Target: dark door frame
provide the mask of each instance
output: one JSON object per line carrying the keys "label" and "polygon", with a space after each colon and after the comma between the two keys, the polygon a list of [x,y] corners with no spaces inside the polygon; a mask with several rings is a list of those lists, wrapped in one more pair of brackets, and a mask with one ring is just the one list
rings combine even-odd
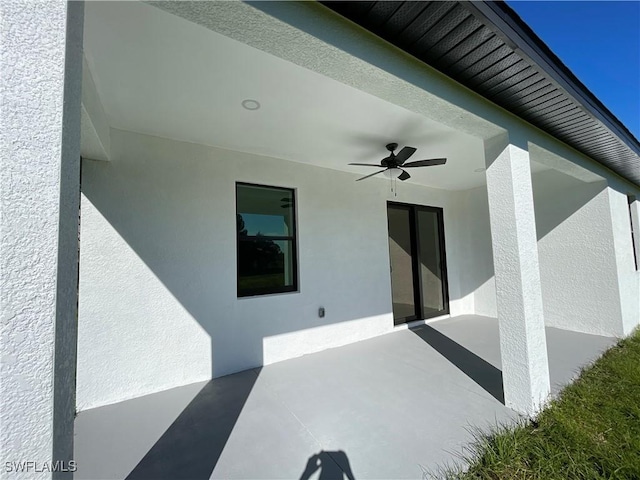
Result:
{"label": "dark door frame", "polygon": [[[415,311],[414,315],[396,319],[394,316],[394,324],[397,325],[420,319],[421,320],[432,318],[450,313],[445,239],[443,215],[443,208],[397,202],[387,201],[387,208],[392,207],[407,210],[409,214],[412,267],[414,294]],[[417,213],[421,211],[435,213],[437,221],[438,235],[440,254],[440,267],[442,275],[442,282],[443,310],[426,314],[424,310],[422,294],[422,279],[420,273],[420,263],[421,257],[420,242]]]}

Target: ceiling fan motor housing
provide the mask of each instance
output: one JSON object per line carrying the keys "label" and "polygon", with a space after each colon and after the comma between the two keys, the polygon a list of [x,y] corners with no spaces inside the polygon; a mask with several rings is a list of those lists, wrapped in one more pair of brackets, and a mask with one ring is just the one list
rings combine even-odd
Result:
{"label": "ceiling fan motor housing", "polygon": [[386,149],[390,152],[391,152],[389,156],[381,160],[381,166],[392,168],[396,166],[397,166],[397,162],[395,160],[395,156],[394,151],[397,149],[398,145],[397,143],[390,143],[386,145]]}

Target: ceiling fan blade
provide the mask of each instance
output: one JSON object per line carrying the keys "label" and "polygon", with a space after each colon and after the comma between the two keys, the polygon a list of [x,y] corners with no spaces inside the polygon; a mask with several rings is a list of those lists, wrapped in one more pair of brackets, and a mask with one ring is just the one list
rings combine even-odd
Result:
{"label": "ceiling fan blade", "polygon": [[374,164],[356,163],[350,163],[347,165],[365,166],[382,167],[382,165],[378,164]]}
{"label": "ceiling fan blade", "polygon": [[355,181],[360,181],[373,176],[381,173],[387,170],[388,169],[384,169],[374,173],[360,178]]}
{"label": "ceiling fan blade", "polygon": [[404,168],[418,167],[429,166],[442,165],[446,163],[447,159],[445,158],[437,158],[435,159],[430,159],[411,162],[408,163],[402,166]]}
{"label": "ceiling fan blade", "polygon": [[395,156],[396,164],[397,162],[400,166],[401,165],[416,152],[416,148],[406,146],[398,152]]}
{"label": "ceiling fan blade", "polygon": [[407,172],[403,170],[403,171],[398,177],[399,180],[404,181],[410,178],[410,174]]}

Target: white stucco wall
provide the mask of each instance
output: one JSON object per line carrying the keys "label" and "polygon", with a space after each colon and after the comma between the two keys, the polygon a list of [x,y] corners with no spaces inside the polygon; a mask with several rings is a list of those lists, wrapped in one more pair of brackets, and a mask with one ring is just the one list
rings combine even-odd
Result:
{"label": "white stucco wall", "polygon": [[[463,266],[460,275],[460,285],[468,299],[467,309],[464,313],[495,317],[497,314],[491,233],[489,218],[489,209],[486,185],[472,190],[456,192],[455,201],[458,212],[459,229],[463,246],[460,251],[460,261]],[[479,171],[478,175],[485,175]]]}
{"label": "white stucco wall", "polygon": [[[77,240],[79,188],[81,59],[83,3],[58,1],[40,2],[4,1],[1,6],[2,64],[1,87],[2,109],[1,119],[2,167],[0,171],[2,228],[0,235],[1,282],[0,303],[2,310],[1,348],[0,448],[1,478],[62,477],[62,473],[41,472],[54,461],[62,461],[67,470],[73,453],[73,420],[74,416],[77,276]],[[34,462],[27,471],[16,473],[17,466],[14,462]]]}
{"label": "white stucco wall", "polygon": [[[378,180],[356,183],[352,174],[276,159],[114,130],[110,131],[112,162],[84,161],[81,236],[78,389],[78,409],[85,409],[329,348],[393,331],[386,218],[387,200],[444,207],[451,314],[497,315],[487,187],[464,191],[443,191],[399,182],[397,197],[389,191],[389,182]],[[620,334],[620,302],[616,282],[608,195],[598,194],[603,185],[585,183],[551,169],[532,174],[546,325],[592,333],[613,335]],[[297,194],[299,293],[237,299],[236,294],[235,185],[237,181],[295,188]],[[637,275],[631,275],[630,289],[638,290]],[[316,315],[320,305],[327,310],[324,320]]]}
{"label": "white stucco wall", "polygon": [[[625,195],[612,210],[610,192],[605,181],[585,183],[554,170],[537,173],[533,178],[539,255],[546,325],[598,335],[621,336],[629,331],[624,326],[631,313],[623,313],[624,305],[636,301],[630,227]],[[625,278],[618,279],[618,259],[622,254],[616,252],[616,244],[621,244],[620,249],[628,255],[621,259],[624,264],[628,263]],[[615,211],[620,218],[614,219]]]}
{"label": "white stucco wall", "polygon": [[620,318],[620,308],[616,301],[617,293],[611,223],[608,217],[608,205],[605,182],[584,183],[551,169],[533,178],[541,274],[544,296],[545,319],[546,325],[596,334],[616,334],[607,320],[612,317]]}
{"label": "white stucco wall", "polygon": [[640,280],[638,273],[635,268],[635,264],[633,256],[633,244],[631,232],[632,227],[627,195],[631,194],[637,197],[638,193],[637,189],[632,190],[617,178],[613,178],[608,181],[607,193],[609,205],[615,256],[615,265],[619,295],[617,300],[620,306],[620,335],[629,335],[640,323],[640,313],[638,309],[638,284]]}
{"label": "white stucco wall", "polygon": [[637,324],[640,325],[640,269],[637,267],[640,267],[640,189],[630,193],[635,197],[635,201],[630,206],[631,219],[630,219],[634,234],[634,246],[637,264],[636,265],[635,278],[637,302],[636,313],[637,311]]}
{"label": "white stucco wall", "polygon": [[[386,200],[444,207],[450,285],[455,285],[465,265],[460,260],[461,236],[457,234],[454,208],[448,207],[456,193],[399,183],[397,197],[390,193],[388,181],[376,180],[355,183],[356,175],[281,160],[112,130],[110,162],[87,161],[83,163],[78,364],[78,409],[84,409],[289,358],[393,331],[388,251]],[[297,194],[299,293],[237,299],[236,289],[235,185],[237,181],[295,188]],[[451,311],[468,311],[455,288],[451,289]],[[322,320],[316,312],[321,305],[327,310]]]}
{"label": "white stucco wall", "polygon": [[[638,302],[638,280],[640,274],[633,270],[633,255],[625,195],[620,194],[623,187],[617,185],[618,190],[607,189],[607,181],[587,183],[553,169],[532,173],[539,256],[545,317],[545,325],[599,335],[619,336],[638,325],[638,310],[631,307]],[[461,224],[458,230],[470,247],[460,249],[461,262],[467,267],[460,270],[459,288],[466,293],[468,313],[495,317],[497,313],[489,215],[486,187],[458,192],[452,202],[452,209],[460,213],[456,217]],[[621,305],[627,309],[624,320]],[[615,238],[612,225],[616,225]]]}

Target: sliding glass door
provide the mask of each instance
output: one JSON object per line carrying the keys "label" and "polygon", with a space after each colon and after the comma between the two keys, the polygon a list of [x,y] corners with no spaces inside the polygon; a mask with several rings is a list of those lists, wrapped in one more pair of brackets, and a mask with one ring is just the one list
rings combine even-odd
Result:
{"label": "sliding glass door", "polygon": [[412,224],[412,213],[410,208],[399,205],[389,205],[388,210],[389,245],[394,319],[399,323],[417,319],[417,310],[415,280],[416,275],[414,257],[414,244]]}
{"label": "sliding glass door", "polygon": [[442,209],[437,208],[393,203],[389,202],[388,207],[388,220],[390,261],[394,322],[398,324],[418,319],[424,319],[448,313],[449,307],[448,302]]}

